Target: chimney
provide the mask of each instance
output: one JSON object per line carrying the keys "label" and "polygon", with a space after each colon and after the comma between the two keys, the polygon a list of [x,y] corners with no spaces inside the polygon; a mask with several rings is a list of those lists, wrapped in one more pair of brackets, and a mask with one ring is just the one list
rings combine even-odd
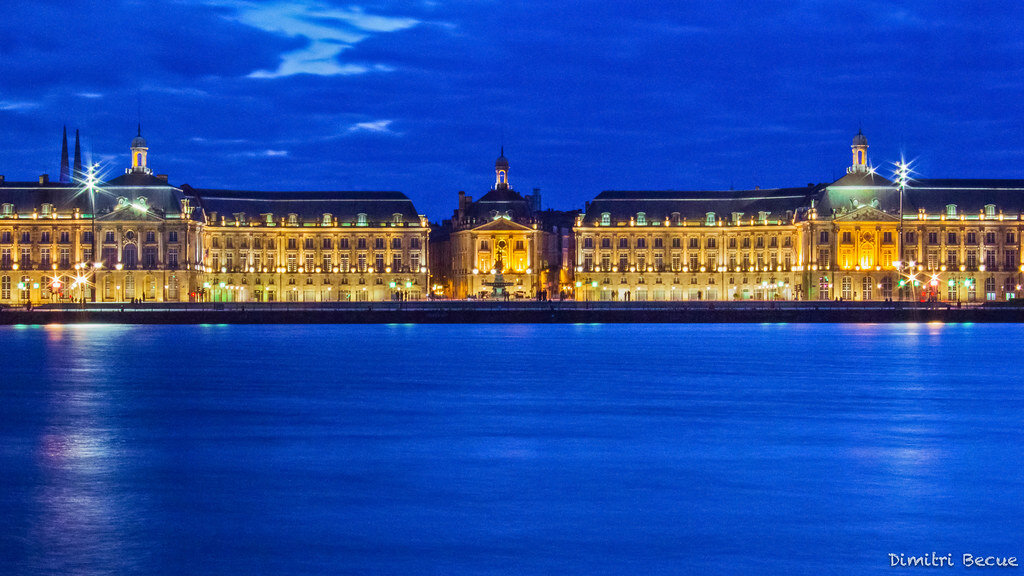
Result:
{"label": "chimney", "polygon": [[542,208],[541,205],[541,197],[540,188],[533,188],[533,193],[531,199],[532,207],[535,212],[540,212]]}
{"label": "chimney", "polygon": [[49,183],[49,178],[48,174],[43,174],[39,176],[39,184],[44,185]]}
{"label": "chimney", "polygon": [[0,175],[0,184],[3,184],[4,182],[4,176],[2,175]]}
{"label": "chimney", "polygon": [[458,193],[458,210],[465,210],[466,197],[465,192],[460,190]]}
{"label": "chimney", "polygon": [[160,175],[156,175],[156,178],[166,183],[167,181],[168,183],[168,175],[164,174]]}
{"label": "chimney", "polygon": [[586,201],[585,204],[585,208],[584,213],[588,212],[589,211],[590,201]]}

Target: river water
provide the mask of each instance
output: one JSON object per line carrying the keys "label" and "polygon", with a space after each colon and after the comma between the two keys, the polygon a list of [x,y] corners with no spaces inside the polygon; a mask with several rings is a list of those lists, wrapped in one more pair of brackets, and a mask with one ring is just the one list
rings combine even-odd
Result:
{"label": "river water", "polygon": [[0,327],[0,574],[185,574],[892,574],[889,554],[973,554],[1024,557],[1024,400],[1020,325],[649,325],[59,326]]}

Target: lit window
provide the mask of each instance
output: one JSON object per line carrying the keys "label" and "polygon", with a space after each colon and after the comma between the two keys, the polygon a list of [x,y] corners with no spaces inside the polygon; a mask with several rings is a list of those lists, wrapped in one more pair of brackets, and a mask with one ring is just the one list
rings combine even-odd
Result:
{"label": "lit window", "polygon": [[610,225],[610,214],[609,212],[605,212],[601,214],[601,225],[606,226]]}
{"label": "lit window", "polygon": [[636,221],[637,225],[641,225],[642,226],[647,224],[647,221],[645,212],[638,212],[636,217]]}

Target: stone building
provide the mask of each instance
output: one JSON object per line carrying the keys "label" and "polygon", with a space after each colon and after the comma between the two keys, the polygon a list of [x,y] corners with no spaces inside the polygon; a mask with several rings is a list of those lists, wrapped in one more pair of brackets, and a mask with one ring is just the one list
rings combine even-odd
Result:
{"label": "stone building", "polygon": [[63,142],[61,176],[55,183],[46,174],[31,182],[10,182],[0,176],[0,303],[8,304],[82,301],[187,300],[198,284],[199,272],[196,266],[202,259],[202,222],[194,218],[193,206],[180,189],[167,183],[167,176],[154,176],[147,165],[147,144],[140,131],[130,144],[132,163],[126,173],[102,183],[92,167],[82,168],[80,147],[76,137],[74,172],[68,166],[67,141]]}
{"label": "stone building", "polygon": [[45,174],[32,182],[9,182],[0,175],[0,304],[150,301],[353,301],[415,299],[426,297],[428,282],[429,225],[426,218],[417,213],[411,201],[401,192],[258,192],[219,190],[170,185],[166,176],[154,176],[148,165],[148,146],[140,131],[130,144],[131,166],[123,175],[106,181],[92,167],[81,169],[80,147],[76,140],[74,170],[69,165],[65,135],[60,179],[52,183]]}
{"label": "stone building", "polygon": [[426,218],[418,214],[410,200],[401,192],[260,192],[202,189],[184,185],[182,189],[201,211],[204,221],[204,288],[212,301],[283,301],[294,302],[369,301],[421,299],[428,294],[429,225]]}
{"label": "stone building", "polygon": [[563,264],[565,257],[571,254],[572,235],[570,229],[573,213],[541,210],[539,189],[530,195],[522,196],[509,184],[509,163],[502,150],[495,164],[495,182],[493,188],[477,200],[459,191],[458,205],[451,220],[442,223],[434,250],[448,258],[434,260],[434,267],[445,294],[457,298],[486,298],[495,294],[493,285],[495,274],[500,273],[508,285],[506,289],[510,297],[521,298],[546,297],[556,295],[568,283]]}
{"label": "stone building", "polygon": [[896,183],[879,175],[868,163],[866,136],[858,132],[852,143],[853,162],[843,177],[833,183],[794,188],[735,191],[605,191],[597,196],[576,224],[575,298],[601,300],[692,300],[807,299],[880,300],[901,298],[952,302],[1014,299],[1021,294],[1021,232],[1024,210],[1024,180],[916,179],[910,175]]}

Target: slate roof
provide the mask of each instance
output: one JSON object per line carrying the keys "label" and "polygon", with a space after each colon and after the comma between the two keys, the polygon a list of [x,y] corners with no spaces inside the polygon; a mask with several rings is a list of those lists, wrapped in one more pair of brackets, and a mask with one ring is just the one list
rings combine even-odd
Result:
{"label": "slate roof", "polygon": [[511,187],[503,187],[499,186],[472,203],[465,210],[464,219],[469,223],[476,223],[493,220],[492,212],[507,214],[515,221],[523,222],[532,220],[532,211],[528,201]]}
{"label": "slate roof", "polygon": [[584,216],[584,221],[589,224],[600,220],[603,213],[608,212],[613,225],[636,217],[639,212],[644,212],[648,221],[663,221],[678,212],[680,218],[692,221],[705,219],[707,212],[714,212],[717,218],[731,219],[733,212],[743,213],[743,218],[758,217],[760,212],[767,212],[770,220],[787,219],[809,207],[812,199],[819,198],[824,187],[818,185],[806,187],[731,191],[603,191],[591,202]]}
{"label": "slate roof", "polygon": [[[168,184],[165,180],[146,174],[126,174],[99,185],[95,199],[97,215],[111,213],[117,207],[119,198],[125,198],[132,202],[144,197],[151,212],[161,216],[176,216],[180,214],[181,190]],[[49,182],[43,185],[38,182],[17,182],[5,181],[0,184],[0,204],[13,203],[17,213],[29,214],[40,209],[44,203],[52,204],[57,212],[73,211],[77,207],[82,214],[93,213],[89,195],[82,192],[81,186],[70,183]]]}
{"label": "slate roof", "polygon": [[394,214],[399,213],[407,225],[420,225],[419,215],[412,202],[405,194],[395,191],[248,191],[194,188],[186,184],[181,188],[185,194],[193,198],[209,217],[214,213],[233,221],[235,213],[245,213],[247,218],[259,218],[264,214],[272,214],[275,221],[294,213],[303,222],[319,222],[325,213],[330,214],[341,223],[356,223],[358,214],[366,214],[369,225],[392,221]]}
{"label": "slate roof", "polygon": [[[957,205],[957,214],[977,215],[989,204],[995,205],[996,212],[1012,215],[1024,214],[1024,180],[976,179],[915,179],[908,185],[904,197],[904,215],[915,214],[922,207],[929,214],[945,213],[947,205],[953,204]],[[836,214],[844,213],[877,199],[879,209],[891,214],[899,214],[899,191],[895,186],[877,187],[863,187],[833,184],[828,187],[827,193],[820,203],[819,213],[823,218],[831,215],[834,209]]]}
{"label": "slate roof", "polygon": [[949,204],[956,204],[958,213],[977,214],[989,204],[994,204],[996,211],[1014,215],[1024,213],[1024,180],[998,179],[916,179],[908,186],[905,197],[905,215],[909,206],[914,211],[924,207],[928,213],[944,212]]}

